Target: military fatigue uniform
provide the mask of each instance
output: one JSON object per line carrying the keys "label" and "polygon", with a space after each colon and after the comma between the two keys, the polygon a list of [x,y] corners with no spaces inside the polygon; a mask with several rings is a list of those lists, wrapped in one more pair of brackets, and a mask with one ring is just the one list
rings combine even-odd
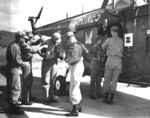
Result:
{"label": "military fatigue uniform", "polygon": [[123,41],[122,39],[118,37],[119,38],[110,38],[106,39],[106,40],[102,45],[103,49],[107,49],[106,55],[108,56],[107,59],[105,67],[105,73],[104,78],[105,76],[103,88],[104,92],[105,93],[109,91],[112,93],[115,93],[117,85],[118,78],[120,73],[121,73],[122,69],[122,58],[123,54],[122,56],[123,50]]}
{"label": "military fatigue uniform", "polygon": [[48,45],[48,47],[49,48],[45,49],[42,50],[40,55],[43,57],[42,65],[42,69],[41,73],[42,77],[42,81],[44,93],[45,100],[49,100],[54,99],[54,84],[57,73],[58,68],[57,65],[57,59],[60,58],[60,54],[61,54],[60,52],[61,44],[55,44],[53,40],[51,39],[47,40],[43,45]]}
{"label": "military fatigue uniform", "polygon": [[68,63],[70,67],[69,74],[70,72],[70,87],[69,91],[70,95],[70,101],[71,101],[73,105],[79,104],[82,98],[80,88],[80,80],[82,79],[82,75],[84,71],[83,59],[82,54],[82,48],[80,44],[76,43],[74,44],[68,48],[69,49],[64,52],[66,52],[66,56],[65,60],[67,64]]}
{"label": "military fatigue uniform", "polygon": [[103,54],[103,50],[102,49],[100,45],[99,47],[96,43],[93,47],[92,52],[92,61],[90,67],[90,74],[91,78],[90,85],[90,96],[96,98],[96,97],[100,97],[102,94],[101,82],[102,80],[102,68],[101,59]]}
{"label": "military fatigue uniform", "polygon": [[29,67],[27,66],[22,67],[22,77],[23,79],[22,84],[23,82],[22,87],[22,101],[24,102],[29,101],[29,98],[32,86],[33,81],[32,66],[32,58],[34,53],[38,53],[39,51],[38,47],[36,46],[32,46],[30,42],[31,41],[25,41],[20,45],[21,49],[22,55],[21,57],[24,62],[28,62],[30,66]]}
{"label": "military fatigue uniform", "polygon": [[21,83],[19,69],[20,71],[19,67],[26,67],[24,66],[28,64],[24,62],[23,62],[21,58],[21,50],[19,44],[14,41],[15,42],[13,42],[8,46],[6,54],[7,65],[6,66],[7,70],[6,68],[7,72],[6,70],[7,79],[8,95],[8,100],[10,104],[16,104],[18,101],[18,99],[21,93]]}

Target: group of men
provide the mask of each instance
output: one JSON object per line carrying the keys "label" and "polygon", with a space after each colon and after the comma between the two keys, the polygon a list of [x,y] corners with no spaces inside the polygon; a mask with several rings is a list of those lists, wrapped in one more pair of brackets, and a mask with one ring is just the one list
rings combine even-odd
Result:
{"label": "group of men", "polygon": [[[33,32],[23,31],[18,31],[15,36],[16,40],[9,44],[6,54],[7,66],[6,64],[7,85],[8,97],[7,97],[9,105],[7,111],[7,113],[12,114],[23,114],[24,112],[20,110],[20,107],[18,106],[18,102],[20,95],[21,97],[21,104],[24,105],[30,105],[32,104],[31,99],[31,91],[33,79],[32,70],[32,58],[33,54],[37,53],[43,58],[41,71],[42,79],[43,91],[45,98],[44,104],[48,104],[51,102],[57,102],[57,101],[54,96],[54,81],[56,77],[57,71],[57,65],[58,57],[60,60],[64,59],[70,66],[71,81],[70,88],[70,100],[72,101],[73,107],[74,109],[76,106],[76,109],[80,108],[79,104],[81,99],[81,95],[79,86],[80,84],[78,81],[82,76],[84,70],[82,54],[82,47],[83,47],[76,39],[73,32],[69,32],[64,36],[65,38],[64,44],[68,43],[67,44],[67,48],[65,45],[64,49],[66,54],[65,58],[62,50],[63,46],[61,42],[61,37],[60,33],[56,32],[50,37],[46,40],[41,37],[42,38],[36,39],[35,39],[33,34],[31,33]],[[22,71],[22,79],[20,76],[20,68]],[[71,112],[66,116],[71,116],[73,112]],[[77,111],[75,115],[79,115]]]}
{"label": "group of men", "polygon": [[[85,54],[89,52],[82,43],[77,40],[73,32],[69,31],[63,37],[64,40],[62,42],[61,37],[62,37],[60,33],[56,32],[51,37],[44,41],[42,37],[35,41],[33,34],[30,32],[24,31],[20,31],[16,33],[16,40],[11,43],[8,47],[6,55],[7,65],[7,77],[8,97],[9,105],[8,109],[8,113],[17,114],[21,114],[24,112],[19,109],[18,104],[18,99],[21,95],[21,103],[24,105],[31,105],[30,98],[31,100],[31,91],[33,79],[32,72],[32,64],[31,62],[33,54],[37,53],[43,58],[41,72],[42,78],[43,92],[45,97],[44,104],[48,104],[52,102],[58,102],[54,96],[54,82],[56,77],[57,71],[57,64],[58,59],[63,60],[69,65],[70,83],[69,94],[70,98],[73,108],[70,112],[64,115],[69,116],[78,116],[81,111],[81,106],[80,104],[82,97],[80,89],[80,82],[84,71],[83,58]],[[103,37],[98,37],[96,40],[96,44],[93,48],[93,52],[91,66],[91,79],[90,94],[93,99],[95,94],[101,96],[105,96],[104,103],[112,103],[113,97],[115,93],[116,88],[119,74],[121,71],[121,60],[122,56],[123,44],[122,39],[118,36],[119,28],[115,26],[111,28],[112,37],[107,39],[104,43],[101,39]],[[101,58],[103,54],[103,50],[107,51],[106,53],[108,57],[105,68],[105,72],[103,90],[100,87],[102,74],[101,69]],[[21,81],[20,77],[19,68],[23,69],[22,70],[22,77],[23,81],[21,86]]]}

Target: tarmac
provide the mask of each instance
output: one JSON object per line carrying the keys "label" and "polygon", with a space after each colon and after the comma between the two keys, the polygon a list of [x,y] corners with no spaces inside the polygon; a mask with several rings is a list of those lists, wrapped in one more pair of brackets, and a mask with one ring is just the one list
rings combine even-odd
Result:
{"label": "tarmac", "polygon": [[[82,97],[83,97],[81,102],[82,110],[78,117],[81,118],[149,118],[150,116],[150,87],[142,87],[138,85],[134,85],[132,84],[128,86],[128,84],[120,83],[118,83],[117,90],[116,95],[115,93],[114,101],[113,105],[109,105],[102,102],[104,100],[99,98],[96,100],[92,100],[89,96],[89,90],[90,78],[91,77],[87,76],[82,78],[81,83],[81,89]],[[37,99],[31,106],[24,105],[20,105],[21,109],[25,111],[24,115],[14,115],[6,114],[6,113],[2,111],[7,107],[6,94],[6,79],[1,73],[0,76],[0,118],[60,118],[60,117],[64,118],[67,111],[72,109],[72,106],[70,102],[69,97],[68,95],[62,96],[57,96],[58,103],[52,103],[49,105],[44,105],[43,102],[43,95],[41,82],[40,75],[40,71],[39,69],[35,69],[34,71],[33,69],[34,78],[32,91],[32,95],[38,98]]]}

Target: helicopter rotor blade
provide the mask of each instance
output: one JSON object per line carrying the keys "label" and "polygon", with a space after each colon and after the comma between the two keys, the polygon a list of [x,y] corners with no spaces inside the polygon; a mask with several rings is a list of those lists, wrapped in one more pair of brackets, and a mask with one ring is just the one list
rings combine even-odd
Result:
{"label": "helicopter rotor blade", "polygon": [[43,6],[42,6],[36,18],[35,23],[35,25],[38,20],[38,18],[39,20],[43,9]]}
{"label": "helicopter rotor blade", "polygon": [[104,0],[101,6],[101,9],[105,9],[108,4],[109,0]]}

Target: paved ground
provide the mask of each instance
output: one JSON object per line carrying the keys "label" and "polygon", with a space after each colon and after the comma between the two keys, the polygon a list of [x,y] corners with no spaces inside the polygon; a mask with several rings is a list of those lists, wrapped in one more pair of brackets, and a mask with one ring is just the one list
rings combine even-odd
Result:
{"label": "paved ground", "polygon": [[[90,78],[87,76],[82,79],[81,85],[81,89],[83,97],[81,104],[83,109],[79,116],[81,118],[149,118],[150,116],[150,87],[142,87],[135,85],[131,85],[127,88],[127,84],[118,83],[117,92],[114,99],[114,104],[112,105],[103,104],[102,99],[93,100],[89,98],[89,82]],[[42,91],[42,87],[40,77],[40,73],[38,69],[34,71],[34,82],[33,87],[32,94],[38,98],[38,100],[31,106],[21,106],[21,109],[25,111],[25,114],[23,115],[18,116],[14,115],[9,115],[1,112],[0,114],[0,118],[50,118],[65,117],[64,114],[67,113],[66,111],[72,108],[72,107],[69,101],[69,97],[67,96],[60,96],[57,98],[59,102],[60,103],[53,103],[49,105],[43,105],[42,102],[43,96]],[[7,107],[5,94],[6,86],[6,80],[4,76],[0,74],[0,106],[1,108],[5,108]]]}

